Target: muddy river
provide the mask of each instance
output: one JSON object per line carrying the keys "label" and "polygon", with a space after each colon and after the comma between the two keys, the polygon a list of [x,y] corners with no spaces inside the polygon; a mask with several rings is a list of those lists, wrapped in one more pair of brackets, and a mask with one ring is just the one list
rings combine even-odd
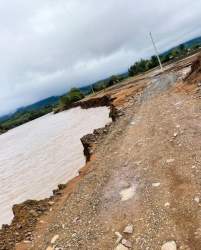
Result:
{"label": "muddy river", "polygon": [[52,190],[56,188],[58,184],[66,182],[78,174],[78,170],[84,165],[85,161],[83,153],[83,147],[80,141],[81,137],[86,134],[91,133],[93,129],[102,127],[107,123],[111,121],[109,118],[109,109],[105,107],[100,107],[84,110],[80,108],[75,108],[55,115],[49,114],[33,121],[11,130],[4,134],[0,135],[0,225],[10,223],[13,216],[12,211],[13,204],[17,204],[29,199],[42,199],[52,195]]}

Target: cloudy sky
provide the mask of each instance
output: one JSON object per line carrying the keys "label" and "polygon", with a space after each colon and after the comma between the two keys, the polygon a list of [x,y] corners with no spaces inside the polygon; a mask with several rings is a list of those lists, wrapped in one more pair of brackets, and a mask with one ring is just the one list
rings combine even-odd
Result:
{"label": "cloudy sky", "polygon": [[152,31],[161,52],[185,40],[201,35],[200,17],[201,13],[201,0],[107,0],[103,1],[95,0],[0,0],[0,115],[12,111],[21,106],[27,105],[49,96],[62,94],[73,86],[81,86],[114,74],[124,72],[132,62],[140,58],[152,55],[153,51],[148,33]]}

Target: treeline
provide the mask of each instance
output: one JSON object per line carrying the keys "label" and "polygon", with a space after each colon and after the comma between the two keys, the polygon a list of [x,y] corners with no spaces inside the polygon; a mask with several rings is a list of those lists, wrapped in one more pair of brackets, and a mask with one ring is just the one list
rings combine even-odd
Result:
{"label": "treeline", "polygon": [[[200,45],[198,44],[190,48],[186,47],[184,44],[182,44],[177,47],[159,56],[162,63],[165,63],[171,60],[179,58],[187,55],[196,50],[200,48]],[[153,56],[149,59],[141,59],[141,60],[134,63],[128,70],[129,77],[130,76],[134,76],[140,73],[142,73],[154,68],[159,65],[158,60],[156,56]]]}
{"label": "treeline", "polygon": [[73,103],[78,101],[84,98],[85,97],[84,92],[83,94],[79,88],[72,88],[71,90],[64,95],[60,97],[58,106],[54,109],[54,113],[56,113],[60,111],[64,110],[70,107]]}
{"label": "treeline", "polygon": [[14,128],[27,122],[31,121],[44,115],[51,112],[53,110],[53,106],[50,105],[43,108],[41,108],[37,110],[27,111],[17,112],[9,118],[7,120],[0,122],[0,133],[2,133],[7,131],[10,129]]}
{"label": "treeline", "polygon": [[107,88],[112,86],[122,81],[128,77],[128,74],[123,74],[119,75],[113,75],[110,77],[106,79],[100,81],[93,84],[92,85],[92,91],[96,92]]}

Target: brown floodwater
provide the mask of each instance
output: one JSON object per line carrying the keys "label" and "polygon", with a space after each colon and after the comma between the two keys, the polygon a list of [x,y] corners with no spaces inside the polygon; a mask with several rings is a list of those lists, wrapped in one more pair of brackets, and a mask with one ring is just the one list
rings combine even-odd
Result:
{"label": "brown floodwater", "polygon": [[93,129],[102,127],[112,120],[109,117],[109,109],[105,107],[82,109],[78,107],[55,115],[49,114],[30,122],[11,130],[4,134],[0,135],[0,225],[11,222],[13,216],[12,209],[13,204],[17,204],[29,199],[42,199],[52,195],[52,190],[56,188],[58,184],[65,183],[77,175],[79,170],[85,163],[85,158],[83,154],[83,147],[81,143],[80,138],[86,134],[93,132]]}

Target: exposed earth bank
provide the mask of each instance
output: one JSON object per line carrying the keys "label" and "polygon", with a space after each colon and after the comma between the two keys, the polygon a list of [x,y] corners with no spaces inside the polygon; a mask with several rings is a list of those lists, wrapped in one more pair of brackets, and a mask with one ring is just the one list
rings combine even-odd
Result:
{"label": "exposed earth bank", "polygon": [[[64,249],[115,249],[119,250],[134,249],[168,250],[181,249],[201,250],[201,199],[201,118],[200,114],[201,106],[200,99],[201,93],[199,80],[193,81],[188,78],[191,64],[194,59],[191,57],[172,65],[166,65],[166,74],[161,77],[157,69],[146,74],[128,80],[123,83],[97,95],[84,100],[80,106],[86,107],[94,102],[98,106],[98,100],[102,100],[100,104],[109,105],[114,122],[102,129],[95,131],[93,135],[85,136],[82,141],[88,162],[84,168],[80,170],[80,175],[65,185],[61,185],[51,198],[39,202],[29,201],[21,205],[14,206],[15,217],[11,226],[4,226],[0,233],[0,249],[35,249],[39,250]],[[189,79],[182,82],[182,78]]]}

